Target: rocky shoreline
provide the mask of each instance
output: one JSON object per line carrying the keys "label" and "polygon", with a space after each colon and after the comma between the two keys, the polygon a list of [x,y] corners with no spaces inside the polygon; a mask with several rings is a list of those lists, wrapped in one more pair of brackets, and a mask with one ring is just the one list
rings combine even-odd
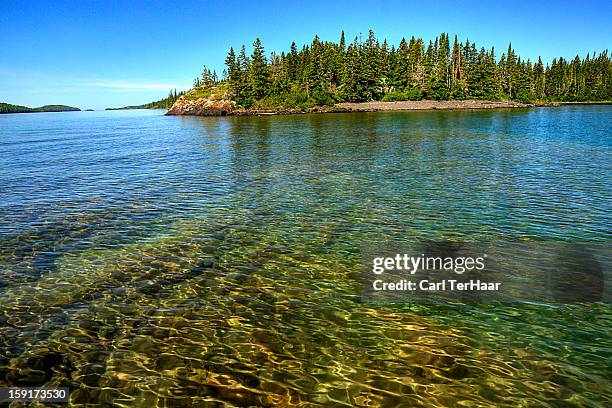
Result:
{"label": "rocky shoreline", "polygon": [[468,100],[446,100],[442,101],[430,100],[421,100],[417,101],[407,101],[387,102],[377,101],[373,102],[351,103],[341,103],[336,105],[337,108],[355,112],[390,111],[419,110],[443,110],[466,109],[484,109],[507,108],[524,108],[536,106],[531,104],[525,104],[516,102],[504,101]]}
{"label": "rocky shoreline", "polygon": [[212,95],[206,98],[192,99],[182,97],[177,100],[167,113],[167,115],[219,116],[278,115],[313,113],[365,112],[386,111],[433,110],[478,109],[513,108],[528,108],[536,105],[505,101],[463,100],[441,101],[430,100],[410,101],[386,102],[339,103],[331,107],[315,107],[307,109],[281,108],[268,110],[252,109],[245,109],[237,107],[234,102],[228,99]]}

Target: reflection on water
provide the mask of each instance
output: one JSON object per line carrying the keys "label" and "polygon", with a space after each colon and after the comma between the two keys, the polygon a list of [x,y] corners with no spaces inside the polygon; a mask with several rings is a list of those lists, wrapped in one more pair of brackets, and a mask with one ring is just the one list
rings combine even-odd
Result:
{"label": "reflection on water", "polygon": [[608,304],[369,304],[360,302],[360,245],[377,240],[440,240],[605,241],[610,239],[610,106],[480,112],[440,112],[313,115],[237,118],[176,118],[145,111],[72,113],[0,116],[0,385],[69,386],[73,405],[160,406],[456,406],[458,401],[474,406],[607,406],[612,400],[610,388],[611,310]]}

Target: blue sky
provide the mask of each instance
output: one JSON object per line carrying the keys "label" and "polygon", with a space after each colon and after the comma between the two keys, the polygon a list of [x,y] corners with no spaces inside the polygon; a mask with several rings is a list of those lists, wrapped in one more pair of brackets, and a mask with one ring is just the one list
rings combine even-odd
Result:
{"label": "blue sky", "polygon": [[204,63],[222,72],[223,61],[230,46],[250,45],[255,37],[260,37],[267,51],[287,50],[293,39],[299,45],[310,42],[315,33],[325,40],[337,40],[344,29],[348,40],[373,28],[379,38],[385,37],[397,45],[402,36],[416,35],[428,40],[445,31],[486,47],[496,46],[498,57],[511,41],[519,55],[534,59],[541,55],[546,63],[556,56],[572,57],[612,47],[612,1],[555,2],[539,1],[397,1],[308,1],[269,1],[258,4],[254,1],[143,1],[135,0],[113,1],[42,1],[0,0],[0,101],[31,106],[55,103],[69,104],[83,108],[100,108],[144,103],[164,97],[171,88],[188,88]]}

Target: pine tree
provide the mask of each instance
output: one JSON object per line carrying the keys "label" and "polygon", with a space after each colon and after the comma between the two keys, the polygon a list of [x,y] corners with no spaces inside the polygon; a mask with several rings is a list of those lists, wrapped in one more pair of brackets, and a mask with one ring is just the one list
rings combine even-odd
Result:
{"label": "pine tree", "polygon": [[429,96],[434,99],[439,100],[444,100],[449,99],[450,95],[450,79],[451,81],[449,60],[450,56],[450,47],[447,34],[442,33],[439,39],[437,37],[434,45],[434,65],[430,77]]}
{"label": "pine tree", "polygon": [[374,32],[370,29],[368,37],[364,45],[362,70],[363,84],[364,89],[363,91],[365,100],[369,100],[377,98],[381,96],[382,90],[377,88],[379,84],[380,72],[380,55],[379,44],[375,37]]}
{"label": "pine tree", "polygon": [[359,102],[364,100],[362,89],[362,81],[360,77],[360,72],[361,68],[359,54],[359,45],[356,37],[354,42],[348,46],[345,62],[342,75],[342,84],[341,86],[343,99],[350,102]]}
{"label": "pine tree", "polygon": [[268,93],[270,81],[269,71],[263,46],[259,38],[257,38],[253,44],[253,51],[249,68],[249,73],[251,85],[251,95],[254,100],[258,100],[266,96]]}
{"label": "pine tree", "polygon": [[463,63],[464,59],[462,55],[462,49],[459,43],[456,35],[455,34],[450,64],[450,72],[451,74],[449,83],[450,97],[453,99],[464,99],[466,95],[465,83],[464,79],[465,75]]}
{"label": "pine tree", "polygon": [[210,87],[214,82],[212,73],[204,64],[203,69],[201,76],[201,85],[205,87]]}
{"label": "pine tree", "polygon": [[240,105],[246,108],[252,107],[253,101],[251,87],[251,83],[249,79],[249,60],[246,54],[246,47],[243,45],[237,59],[236,64],[233,81],[234,85],[232,92],[233,99]]}
{"label": "pine tree", "polygon": [[545,84],[544,67],[540,56],[537,62],[534,67],[532,79],[532,96],[531,100],[543,100],[545,96]]}
{"label": "pine tree", "polygon": [[227,67],[227,71],[226,78],[230,85],[236,80],[235,76],[238,69],[236,59],[236,58],[233,47],[232,49],[231,47],[226,58],[225,63]]}
{"label": "pine tree", "polygon": [[403,37],[400,43],[397,54],[397,61],[393,75],[394,81],[393,81],[396,86],[401,89],[405,89],[409,86],[410,66],[410,57],[409,59],[410,50],[408,44]]}
{"label": "pine tree", "polygon": [[299,58],[295,42],[292,42],[290,52],[287,58],[287,67],[289,79],[294,82],[297,78],[297,66]]}
{"label": "pine tree", "polygon": [[424,63],[424,44],[422,39],[416,39],[413,35],[408,45],[408,71],[409,75],[408,84],[409,89],[422,91],[425,86],[425,80],[426,76]]}

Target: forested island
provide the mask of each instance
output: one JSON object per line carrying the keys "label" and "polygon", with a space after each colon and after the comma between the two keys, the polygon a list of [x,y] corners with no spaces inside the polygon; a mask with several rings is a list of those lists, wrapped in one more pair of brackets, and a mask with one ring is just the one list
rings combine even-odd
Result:
{"label": "forested island", "polygon": [[25,113],[48,112],[54,112],[77,111],[81,111],[81,109],[75,107],[64,105],[45,105],[40,107],[34,108],[19,105],[15,105],[6,103],[0,103],[0,114],[9,113]]}
{"label": "forested island", "polygon": [[472,100],[514,102],[513,106],[536,103],[607,101],[612,100],[612,65],[607,50],[568,60],[560,57],[545,65],[540,58],[536,61],[521,58],[510,45],[498,58],[495,49],[478,48],[476,44],[468,40],[461,42],[445,33],[426,43],[422,38],[402,39],[398,46],[391,45],[385,40],[379,41],[371,30],[366,39],[356,37],[347,45],[343,31],[338,42],[321,41],[316,35],[311,43],[299,49],[293,41],[288,52],[272,53],[268,56],[260,40],[256,38],[250,56],[244,45],[237,52],[231,47],[225,61],[226,68],[220,77],[205,66],[202,75],[194,80],[194,88],[178,99],[169,114],[225,114],[288,110],[309,110],[349,103],[433,100],[438,101],[453,101]]}

